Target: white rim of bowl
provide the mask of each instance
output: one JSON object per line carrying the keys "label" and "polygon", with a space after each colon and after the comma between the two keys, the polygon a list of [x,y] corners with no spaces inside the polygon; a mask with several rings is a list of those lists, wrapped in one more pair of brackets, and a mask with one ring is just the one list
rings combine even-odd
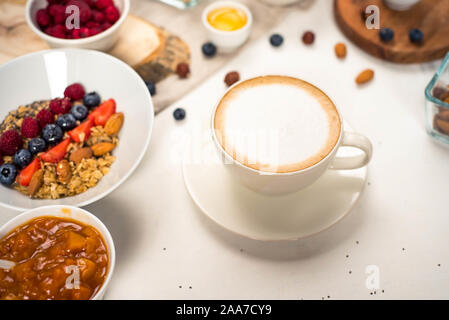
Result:
{"label": "white rim of bowl", "polygon": [[[237,33],[245,32],[246,30],[250,28],[253,22],[253,18],[251,12],[247,6],[241,3],[234,1],[218,1],[210,4],[203,10],[202,19],[203,24],[209,31],[217,33],[222,35],[226,35],[231,36]],[[208,14],[214,9],[215,9],[228,6],[242,10],[247,16],[247,21],[245,25],[241,28],[235,30],[229,31],[225,31],[217,29],[210,25],[207,18]]]}
{"label": "white rim of bowl", "polygon": [[15,228],[28,222],[38,217],[51,217],[56,215],[48,214],[44,214],[33,217],[26,218],[24,223],[15,224],[16,221],[34,214],[35,211],[49,209],[67,209],[81,212],[94,221],[104,229],[104,232],[90,223],[86,223],[74,218],[68,218],[83,224],[88,225],[96,229],[100,233],[108,248],[109,267],[107,275],[102,285],[96,294],[88,300],[95,300],[99,296],[103,295],[112,277],[114,271],[116,259],[115,245],[109,230],[100,219],[90,212],[84,209],[72,206],[60,205],[51,205],[49,206],[44,206],[28,210],[12,218],[0,227],[0,231],[6,230],[5,236]]}
{"label": "white rim of bowl", "polygon": [[[139,76],[135,70],[121,60],[110,55],[99,51],[94,50],[71,48],[67,48],[63,49],[52,49],[40,51],[24,55],[0,65],[0,74],[3,68],[19,62],[23,59],[37,55],[42,55],[51,52],[82,52],[94,55],[99,55],[112,60],[116,62],[132,73],[141,80],[140,85],[145,91],[149,100],[151,108],[150,113],[150,121],[149,126],[150,126],[147,137],[143,145],[143,149],[137,158],[135,163],[126,175],[125,175],[109,189],[102,193],[74,206],[77,207],[83,207],[95,202],[107,196],[121,185],[125,181],[126,181],[135,170],[141,162],[148,148],[152,133],[154,121],[154,107],[151,96],[145,85],[143,79]],[[22,211],[35,210],[28,208],[24,208],[0,202],[0,206],[17,211]]]}
{"label": "white rim of bowl", "polygon": [[108,36],[116,31],[123,23],[127,17],[129,13],[130,7],[130,0],[123,0],[124,5],[123,10],[119,19],[108,29],[96,35],[80,39],[62,39],[48,35],[41,31],[34,22],[31,16],[31,4],[36,0],[27,0],[25,10],[25,15],[27,23],[32,30],[41,38],[48,42],[53,42],[59,45],[78,45],[89,44]]}

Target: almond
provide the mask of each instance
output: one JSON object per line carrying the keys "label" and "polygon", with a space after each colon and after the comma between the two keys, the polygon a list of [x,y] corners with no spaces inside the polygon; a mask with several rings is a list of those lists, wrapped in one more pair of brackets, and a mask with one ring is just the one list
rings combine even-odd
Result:
{"label": "almond", "polygon": [[440,108],[438,115],[438,119],[444,120],[445,121],[449,121],[449,110],[447,109]]}
{"label": "almond", "polygon": [[34,173],[31,179],[30,183],[28,187],[28,193],[30,197],[33,197],[39,190],[42,187],[44,179],[44,171],[41,169]]}
{"label": "almond", "polygon": [[341,43],[337,43],[335,46],[335,53],[337,57],[341,59],[345,58],[347,53],[346,46],[345,44]]}
{"label": "almond", "polygon": [[91,148],[87,147],[73,151],[71,154],[69,160],[74,162],[77,164],[79,164],[82,160],[83,159],[87,158],[91,158],[93,154]]}
{"label": "almond", "polygon": [[124,120],[124,114],[122,113],[114,113],[109,119],[104,127],[106,134],[111,135],[116,135],[120,130],[123,124]]}
{"label": "almond", "polygon": [[445,134],[449,135],[449,121],[445,121],[437,118],[436,121],[437,126],[439,130],[440,131]]}
{"label": "almond", "polygon": [[94,155],[97,156],[101,156],[107,153],[112,151],[115,147],[116,146],[112,143],[103,142],[94,145],[91,147]]}
{"label": "almond", "polygon": [[355,81],[356,81],[356,83],[360,85],[368,82],[372,80],[374,76],[374,71],[370,69],[363,70],[357,77]]}
{"label": "almond", "polygon": [[71,168],[69,162],[66,160],[62,160],[57,164],[56,171],[58,177],[58,181],[64,184],[66,184],[70,182],[72,175]]}

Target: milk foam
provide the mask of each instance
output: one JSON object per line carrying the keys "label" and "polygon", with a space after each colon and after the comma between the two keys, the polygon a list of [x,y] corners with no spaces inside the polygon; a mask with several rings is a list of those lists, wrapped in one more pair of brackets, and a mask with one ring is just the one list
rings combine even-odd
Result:
{"label": "milk foam", "polygon": [[266,83],[237,90],[226,103],[223,116],[223,133],[226,138],[226,144],[240,157],[244,157],[249,164],[261,163],[278,166],[300,163],[320,153],[328,142],[330,131],[329,117],[317,98],[313,96],[305,89],[292,85],[272,83]]}

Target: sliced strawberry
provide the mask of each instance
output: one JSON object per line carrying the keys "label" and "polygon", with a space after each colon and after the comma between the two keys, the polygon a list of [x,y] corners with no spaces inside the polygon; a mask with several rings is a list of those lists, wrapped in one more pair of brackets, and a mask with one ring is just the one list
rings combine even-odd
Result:
{"label": "sliced strawberry", "polygon": [[71,142],[69,138],[67,138],[57,145],[46,152],[40,155],[40,158],[45,162],[52,163],[56,163],[63,159],[67,153],[67,149],[70,143]]}
{"label": "sliced strawberry", "polygon": [[39,158],[35,158],[31,163],[20,172],[17,178],[17,182],[21,185],[24,186],[28,186],[35,172],[39,170],[41,166]]}
{"label": "sliced strawberry", "polygon": [[86,141],[89,137],[91,133],[91,128],[93,127],[94,123],[94,119],[88,119],[82,123],[74,129],[68,132],[68,134],[74,142],[79,142],[77,143]]}
{"label": "sliced strawberry", "polygon": [[95,121],[95,125],[100,126],[104,126],[110,117],[115,113],[116,113],[116,103],[114,99],[109,99],[98,106],[94,111],[90,113],[88,117],[89,119],[93,119]]}

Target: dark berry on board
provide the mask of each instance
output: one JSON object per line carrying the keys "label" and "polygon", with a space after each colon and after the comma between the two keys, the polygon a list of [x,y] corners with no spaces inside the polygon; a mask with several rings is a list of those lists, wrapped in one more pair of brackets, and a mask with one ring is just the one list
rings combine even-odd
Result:
{"label": "dark berry on board", "polygon": [[83,120],[87,117],[88,113],[88,110],[86,106],[79,104],[72,107],[72,114],[76,120],[82,121]]}
{"label": "dark berry on board", "polygon": [[176,70],[176,74],[182,79],[187,78],[190,73],[190,69],[189,64],[188,64],[184,62],[181,62],[177,65]]}
{"label": "dark berry on board", "polygon": [[238,72],[236,71],[232,71],[228,73],[227,73],[225,77],[224,81],[228,87],[232,85],[240,80],[240,76]]}
{"label": "dark berry on board", "polygon": [[29,150],[24,149],[22,149],[15,153],[14,158],[14,165],[15,163],[18,167],[23,168],[27,166],[31,161],[32,159],[32,155]]}
{"label": "dark berry on board", "polygon": [[4,164],[0,166],[0,183],[4,185],[8,186],[14,183],[15,180],[17,175],[17,171],[16,167],[12,164],[8,163],[9,164]]}
{"label": "dark berry on board", "polygon": [[304,44],[309,45],[313,44],[315,40],[315,34],[311,31],[306,31],[303,35],[302,40]]}
{"label": "dark berry on board", "polygon": [[270,36],[269,40],[271,45],[275,47],[277,47],[281,46],[284,40],[282,36],[279,34],[274,34]]}
{"label": "dark berry on board", "polygon": [[63,130],[58,125],[54,124],[50,124],[46,126],[45,126],[42,132],[42,136],[44,140],[45,140],[47,144],[52,145],[59,143],[62,139],[63,135]]}
{"label": "dark berry on board", "polygon": [[411,31],[410,29],[409,35],[410,41],[414,43],[419,43],[423,40],[424,36],[423,32],[421,30],[417,29],[412,29]]}
{"label": "dark berry on board", "polygon": [[101,99],[98,93],[94,92],[90,92],[90,93],[85,94],[83,98],[83,103],[86,107],[91,108],[96,107],[101,103]]}
{"label": "dark berry on board", "polygon": [[28,149],[30,152],[30,153],[34,155],[37,154],[46,150],[46,143],[44,139],[40,138],[34,138],[28,142]]}
{"label": "dark berry on board", "polygon": [[394,31],[390,28],[384,28],[379,31],[379,35],[380,39],[384,42],[388,42],[392,40],[394,37]]}
{"label": "dark berry on board", "polygon": [[209,42],[202,44],[202,51],[205,56],[209,57],[213,57],[216,53],[217,49],[215,45],[213,43]]}
{"label": "dark berry on board", "polygon": [[149,91],[151,96],[154,96],[156,93],[156,87],[154,83],[152,81],[146,80],[145,83]]}
{"label": "dark berry on board", "polygon": [[56,122],[57,125],[64,131],[68,131],[76,127],[76,120],[74,116],[70,113],[71,114],[66,114],[59,116]]}
{"label": "dark berry on board", "polygon": [[178,108],[174,110],[173,115],[175,119],[175,120],[179,121],[184,119],[186,115],[186,113],[184,109],[182,108]]}

